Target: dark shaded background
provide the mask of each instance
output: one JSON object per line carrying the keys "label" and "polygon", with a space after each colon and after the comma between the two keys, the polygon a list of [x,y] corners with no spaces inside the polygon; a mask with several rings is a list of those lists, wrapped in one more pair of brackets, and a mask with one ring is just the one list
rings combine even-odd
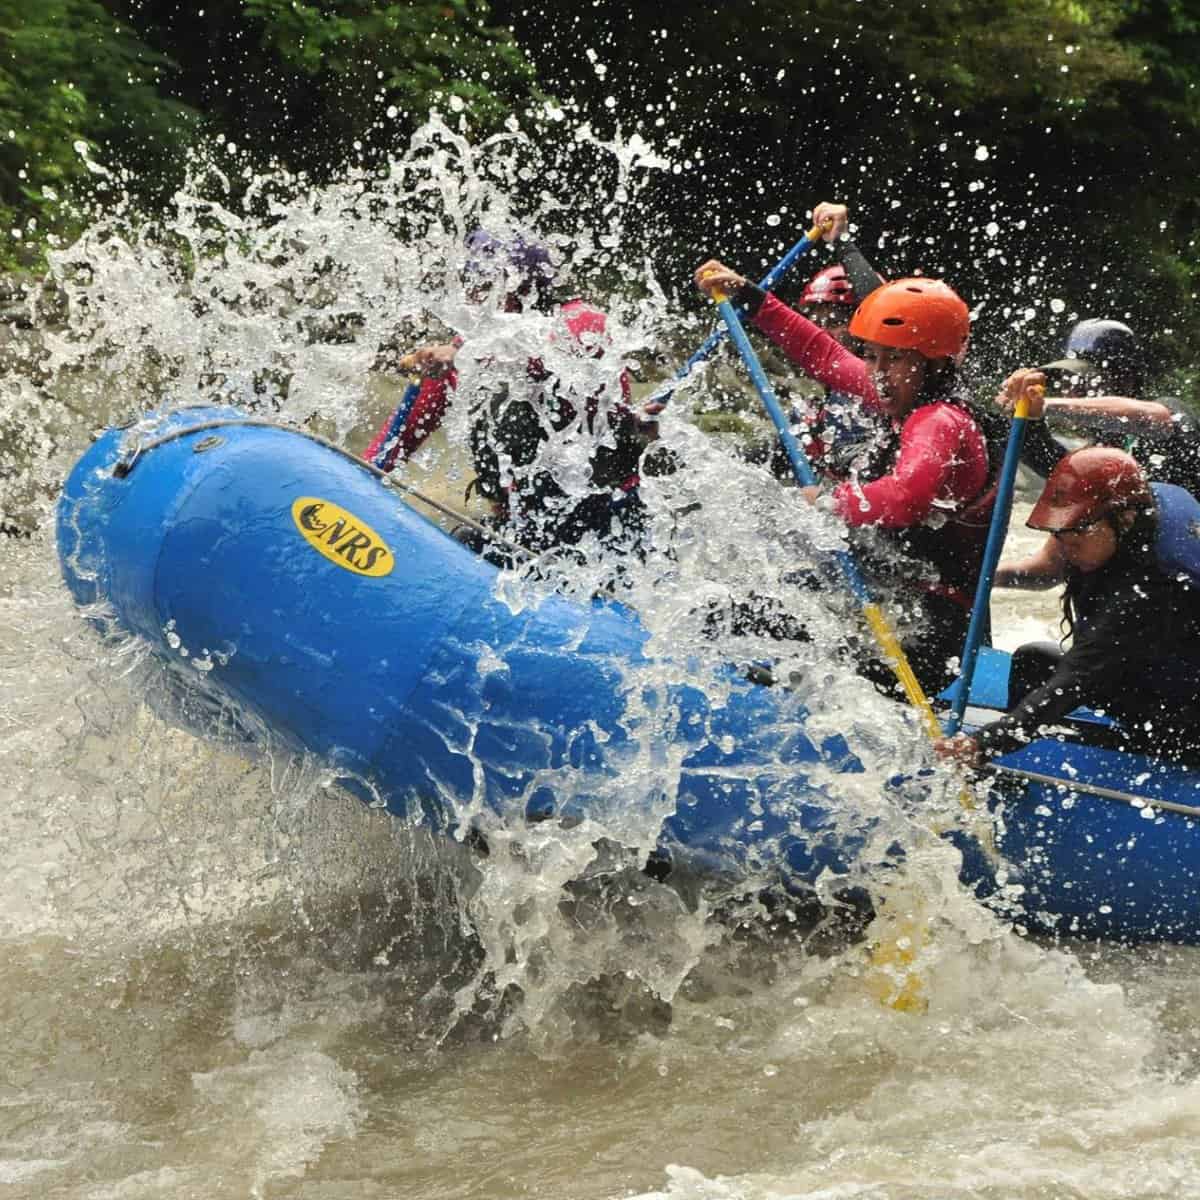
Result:
{"label": "dark shaded background", "polygon": [[[682,291],[699,256],[714,252],[754,272],[804,229],[806,213],[820,199],[844,199],[855,209],[861,243],[886,275],[918,270],[946,275],[980,310],[975,344],[995,369],[1052,352],[1072,313],[1124,317],[1151,340],[1157,361],[1186,394],[1199,349],[1195,182],[1200,136],[1200,1],[972,0],[919,4],[766,0],[730,5],[597,0],[416,0],[408,4],[275,0],[104,0],[0,0],[0,208],[9,267],[36,265],[38,243],[51,231],[69,237],[71,219],[61,202],[90,187],[73,142],[82,138],[101,160],[125,165],[146,208],[162,203],[179,175],[182,151],[199,136],[223,134],[257,156],[323,177],[352,160],[383,159],[447,92],[459,95],[480,134],[545,96],[576,106],[571,115],[666,146],[681,169],[657,177],[644,203],[645,238],[662,277]],[[1027,326],[1015,318],[1029,306],[1039,313]],[[1057,318],[1047,308],[1051,297],[1066,301]]]}

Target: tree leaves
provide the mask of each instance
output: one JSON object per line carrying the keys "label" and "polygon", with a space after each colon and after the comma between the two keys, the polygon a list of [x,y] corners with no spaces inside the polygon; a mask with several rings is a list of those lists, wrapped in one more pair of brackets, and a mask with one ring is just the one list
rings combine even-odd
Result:
{"label": "tree leaves", "polygon": [[76,144],[99,148],[110,161],[136,163],[150,188],[161,179],[179,142],[194,125],[195,115],[185,106],[160,93],[162,78],[172,67],[168,58],[147,48],[127,26],[115,21],[95,0],[0,0],[0,265],[28,264],[42,235],[67,219],[60,203],[91,179]]}

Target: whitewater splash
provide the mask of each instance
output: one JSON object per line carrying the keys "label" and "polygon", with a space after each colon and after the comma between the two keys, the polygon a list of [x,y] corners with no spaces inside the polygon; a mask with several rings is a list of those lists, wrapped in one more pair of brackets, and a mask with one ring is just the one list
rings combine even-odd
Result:
{"label": "whitewater splash", "polygon": [[[779,671],[803,677],[810,734],[844,733],[868,769],[829,780],[849,813],[872,813],[909,848],[905,877],[870,881],[899,910],[923,911],[934,934],[919,947],[928,1011],[902,1014],[878,1003],[868,953],[800,937],[786,912],[712,898],[612,868],[589,838],[544,826],[493,832],[490,858],[370,809],[335,786],[325,766],[281,752],[260,729],[246,746],[237,713],[226,713],[225,736],[198,739],[175,727],[165,670],[128,637],[100,638],[72,609],[46,532],[0,542],[0,767],[5,836],[0,875],[0,947],[7,1091],[0,1129],[0,1178],[15,1195],[114,1196],[326,1194],[607,1196],[640,1192],[681,1200],[800,1196],[1144,1197],[1187,1194],[1198,1170],[1193,951],[1078,960],[1016,939],[959,891],[954,850],[924,832],[938,801],[922,789],[885,799],[884,780],[920,768],[921,740],[902,714],[812,648],[791,647]],[[54,290],[69,301],[65,322],[33,300],[34,335],[2,381],[0,509],[26,530],[48,520],[60,481],[93,430],[162,405],[231,399],[360,451],[399,394],[385,367],[390,354],[456,329],[514,371],[545,344],[545,326],[468,305],[461,288],[462,234],[483,217],[546,237],[579,290],[611,311],[611,358],[582,365],[581,388],[634,360],[652,388],[659,346],[696,343],[708,328],[673,301],[682,284],[655,281],[640,241],[638,182],[656,158],[649,148],[563,134],[602,179],[595,196],[578,195],[589,171],[565,168],[518,130],[481,147],[434,120],[387,172],[352,173],[329,187],[253,170],[229,147],[197,162],[170,215],[146,222],[115,199],[81,242],[53,256]],[[831,637],[844,630],[844,613],[781,579],[813,547],[838,536],[688,422],[712,377],[664,414],[660,437],[688,468],[643,483],[653,521],[647,562],[503,573],[499,595],[514,608],[535,603],[548,577],[578,595],[618,585],[641,612],[655,645],[708,662],[778,657],[779,648],[748,635],[716,647],[703,636],[703,612],[747,586],[777,598]],[[458,505],[470,474],[463,411],[456,412],[406,479]],[[651,845],[654,820],[621,828],[622,842]],[[571,460],[554,465],[571,488]]]}
{"label": "whitewater splash", "polygon": [[[436,116],[415,135],[407,153],[383,169],[356,169],[323,187],[281,172],[254,174],[237,148],[218,145],[197,158],[169,216],[149,222],[123,202],[110,203],[79,242],[51,255],[51,280],[69,304],[67,324],[44,332],[43,372],[90,424],[135,422],[147,408],[224,401],[326,435],[355,451],[396,398],[385,369],[397,350],[455,332],[465,338],[459,393],[523,381],[526,361],[536,356],[580,395],[619,394],[614,377],[628,364],[652,382],[656,347],[697,335],[706,326],[669,300],[638,240],[641,190],[666,161],[639,139],[602,141],[586,127],[540,142],[514,128],[477,146]],[[708,614],[753,591],[801,614],[817,638],[791,647],[781,671],[802,680],[814,739],[842,732],[868,770],[860,778],[835,780],[849,819],[887,817],[880,837],[925,835],[881,798],[883,779],[920,762],[919,743],[905,717],[823,652],[820,643],[836,639],[847,614],[787,578],[798,562],[840,544],[838,531],[785,493],[765,471],[738,461],[688,422],[694,400],[682,392],[661,420],[661,444],[686,465],[643,482],[651,520],[645,561],[594,553],[565,567],[548,554],[501,575],[498,594],[514,610],[537,602],[550,584],[582,598],[614,587],[641,615],[660,659],[714,664],[779,656],[779,647],[751,634],[714,641],[707,633]],[[561,995],[599,975],[632,974],[663,999],[675,992],[714,937],[706,898],[648,886],[641,913],[660,907],[654,936],[624,933],[610,913],[593,917],[605,933],[579,939],[578,899],[565,904],[563,889],[609,869],[599,865],[594,835],[522,830],[494,837],[491,861],[470,888],[469,914],[486,950],[479,974],[459,997],[465,1011],[480,989],[521,989],[524,1019],[542,1023]],[[564,292],[598,298],[611,313],[603,357],[580,357],[554,337],[553,317],[503,312],[499,295],[481,304],[464,290],[465,236],[477,225],[539,239],[550,248]],[[452,493],[469,479],[467,404],[459,404],[414,476]],[[539,463],[570,496],[587,487],[584,438],[547,439]],[[660,811],[614,821],[602,832],[643,855],[654,847]],[[680,681],[659,675],[629,678],[630,719],[651,728],[666,718],[642,701]],[[49,501],[76,433],[34,481]],[[42,392],[44,429],[63,421],[56,394]],[[649,761],[630,770],[677,775],[681,749],[673,762]],[[597,190],[581,197],[578,182],[586,165]]]}

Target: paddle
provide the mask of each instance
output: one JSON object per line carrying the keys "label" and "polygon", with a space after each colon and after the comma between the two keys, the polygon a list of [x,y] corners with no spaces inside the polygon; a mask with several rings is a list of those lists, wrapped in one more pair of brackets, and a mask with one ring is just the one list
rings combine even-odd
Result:
{"label": "paddle", "polygon": [[409,382],[398,406],[389,421],[385,436],[377,453],[371,461],[373,466],[384,470],[389,454],[403,433],[421,387],[421,379],[415,378]]}
{"label": "paddle", "polygon": [[980,575],[978,581],[962,656],[959,685],[945,731],[947,738],[957,733],[961,725],[971,688],[990,605],[990,598],[996,570],[1005,541],[1011,510],[1015,481],[1030,403],[1029,391],[1043,391],[1038,384],[1033,389],[1023,390],[1015,405],[1014,415],[996,492]]}
{"label": "paddle", "polygon": [[[885,659],[895,674],[908,700],[918,712],[931,739],[941,738],[942,731],[931,705],[900,644],[899,639],[882,609],[873,600],[849,550],[839,550],[833,553],[846,586],[861,605],[864,617]],[[796,479],[803,486],[813,486],[818,482],[812,468],[788,425],[785,415],[732,303],[718,290],[712,294],[731,339],[736,346],[767,412],[779,435]]]}
{"label": "paddle", "polygon": [[[669,401],[679,383],[687,378],[695,367],[710,358],[723,341],[726,334],[725,328],[718,326],[699,348],[676,373],[673,379],[648,397],[642,409],[651,416],[661,412]],[[758,285],[764,290],[771,290],[787,272],[798,258],[807,251],[822,235],[822,226],[814,226],[770,269]]]}
{"label": "paddle", "polygon": [[[921,1011],[927,1006],[922,979],[912,968],[927,939],[928,917],[919,898],[910,912],[882,910],[875,918],[882,930],[871,951],[872,974],[867,983],[879,1001],[899,1011]],[[935,741],[942,736],[941,726],[903,650],[898,637],[881,608],[872,599],[850,551],[836,551],[835,558],[847,587],[862,606],[863,615],[886,661],[896,675],[911,705],[916,709],[928,736]],[[805,487],[816,484],[816,475],[786,422],[785,416],[732,304],[720,291],[714,289],[713,298],[782,442],[797,481]],[[963,804],[970,805],[964,793]]]}

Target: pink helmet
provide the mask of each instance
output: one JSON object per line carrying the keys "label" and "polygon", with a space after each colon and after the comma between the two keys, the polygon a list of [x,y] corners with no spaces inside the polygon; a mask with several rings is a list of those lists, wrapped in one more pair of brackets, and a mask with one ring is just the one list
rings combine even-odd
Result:
{"label": "pink helmet", "polygon": [[1154,499],[1142,468],[1129,453],[1113,448],[1092,445],[1069,453],[1058,462],[1047,479],[1045,486],[1026,523],[1030,528],[1048,531],[1067,531],[1082,528],[1111,512],[1123,509],[1152,507]]}
{"label": "pink helmet", "polygon": [[842,264],[834,264],[816,273],[807,283],[800,300],[801,305],[818,304],[839,304],[856,307],[858,303],[853,287]]}

